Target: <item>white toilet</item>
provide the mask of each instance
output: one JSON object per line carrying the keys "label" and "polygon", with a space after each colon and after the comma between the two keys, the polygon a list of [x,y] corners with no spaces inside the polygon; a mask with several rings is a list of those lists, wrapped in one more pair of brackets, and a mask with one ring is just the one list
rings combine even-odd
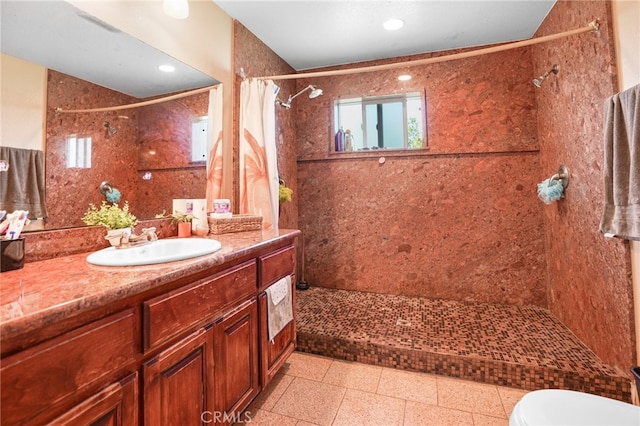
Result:
{"label": "white toilet", "polygon": [[579,426],[594,425],[603,426],[626,425],[640,426],[640,407],[612,399],[580,392],[565,390],[545,389],[528,393],[515,405],[509,420],[509,426],[540,426],[544,425],[563,426],[575,425]]}

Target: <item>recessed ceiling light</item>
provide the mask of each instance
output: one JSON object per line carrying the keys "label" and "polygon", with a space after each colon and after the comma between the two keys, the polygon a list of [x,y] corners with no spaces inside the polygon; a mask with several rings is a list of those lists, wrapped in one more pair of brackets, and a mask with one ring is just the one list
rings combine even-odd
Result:
{"label": "recessed ceiling light", "polygon": [[161,65],[157,68],[160,70],[164,72],[173,72],[175,71],[175,67],[171,65],[168,65],[164,64],[166,65]]}
{"label": "recessed ceiling light", "polygon": [[395,19],[390,19],[384,22],[383,25],[384,29],[391,31],[397,30],[403,27],[404,25],[404,21],[397,19],[393,18]]}
{"label": "recessed ceiling light", "polygon": [[398,76],[398,80],[401,81],[408,81],[412,79],[411,75],[405,74],[403,75]]}

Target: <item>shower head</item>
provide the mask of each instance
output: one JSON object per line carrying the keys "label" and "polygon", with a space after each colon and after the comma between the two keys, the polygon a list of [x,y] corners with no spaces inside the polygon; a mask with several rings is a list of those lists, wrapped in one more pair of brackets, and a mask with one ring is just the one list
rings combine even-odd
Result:
{"label": "shower head", "polygon": [[316,87],[312,85],[309,85],[291,97],[291,94],[286,102],[276,99],[276,104],[280,105],[287,109],[291,107],[291,101],[301,94],[308,90],[312,90],[308,97],[311,99],[317,98],[323,94],[323,90]]}
{"label": "shower head", "polygon": [[535,86],[539,88],[541,87],[544,81],[548,76],[550,73],[557,74],[559,69],[557,64],[555,64],[551,69],[539,77],[538,78],[534,78],[532,81]]}
{"label": "shower head", "polygon": [[312,90],[308,97],[311,99],[313,99],[323,94],[323,90],[318,88],[316,88],[313,86],[308,86],[312,88]]}
{"label": "shower head", "polygon": [[105,138],[107,138],[107,139],[111,136],[116,134],[117,132],[117,128],[116,128],[109,123],[111,122],[105,121],[104,124],[105,130],[106,128],[105,134]]}

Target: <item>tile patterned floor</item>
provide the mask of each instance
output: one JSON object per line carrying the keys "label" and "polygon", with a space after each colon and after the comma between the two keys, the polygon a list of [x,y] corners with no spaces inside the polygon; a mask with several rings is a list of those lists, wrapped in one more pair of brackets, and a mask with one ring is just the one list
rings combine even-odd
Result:
{"label": "tile patterned floor", "polygon": [[376,425],[484,425],[507,426],[509,416],[515,404],[527,391],[472,382],[440,376],[334,359],[295,351],[274,379],[252,404],[245,413],[251,420],[250,425],[294,425],[298,426],[321,425],[371,426]]}
{"label": "tile patterned floor", "polygon": [[413,370],[497,385],[529,390],[549,388],[569,389],[592,393],[626,401],[631,401],[630,381],[625,373],[605,364],[561,323],[546,310],[538,307],[505,306],[387,295],[312,287],[307,291],[296,291],[298,350],[335,358],[394,368]]}

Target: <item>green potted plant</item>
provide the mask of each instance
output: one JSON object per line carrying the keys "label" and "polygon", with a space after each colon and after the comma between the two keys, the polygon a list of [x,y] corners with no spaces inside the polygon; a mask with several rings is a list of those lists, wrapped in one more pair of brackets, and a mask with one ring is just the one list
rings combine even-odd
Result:
{"label": "green potted plant", "polygon": [[279,205],[281,205],[292,200],[292,197],[293,191],[282,183],[280,183],[279,186]]}
{"label": "green potted plant", "polygon": [[180,211],[176,210],[171,215],[171,224],[178,224],[178,237],[187,237],[191,236],[192,222],[195,217],[193,214],[186,214]]}
{"label": "green potted plant", "polygon": [[125,202],[123,207],[121,207],[116,203],[110,204],[103,200],[99,208],[95,205],[91,203],[81,220],[87,225],[92,226],[98,225],[103,226],[109,230],[113,230],[125,228],[130,228],[136,225],[138,222],[137,218],[130,212],[128,202]]}
{"label": "green potted plant", "polygon": [[81,220],[87,225],[92,226],[104,226],[107,230],[107,238],[112,245],[118,245],[119,240],[123,238],[126,240],[130,237],[132,229],[138,222],[137,218],[129,210],[129,206],[127,201],[121,208],[117,203],[108,203],[104,200],[99,207],[91,203]]}

